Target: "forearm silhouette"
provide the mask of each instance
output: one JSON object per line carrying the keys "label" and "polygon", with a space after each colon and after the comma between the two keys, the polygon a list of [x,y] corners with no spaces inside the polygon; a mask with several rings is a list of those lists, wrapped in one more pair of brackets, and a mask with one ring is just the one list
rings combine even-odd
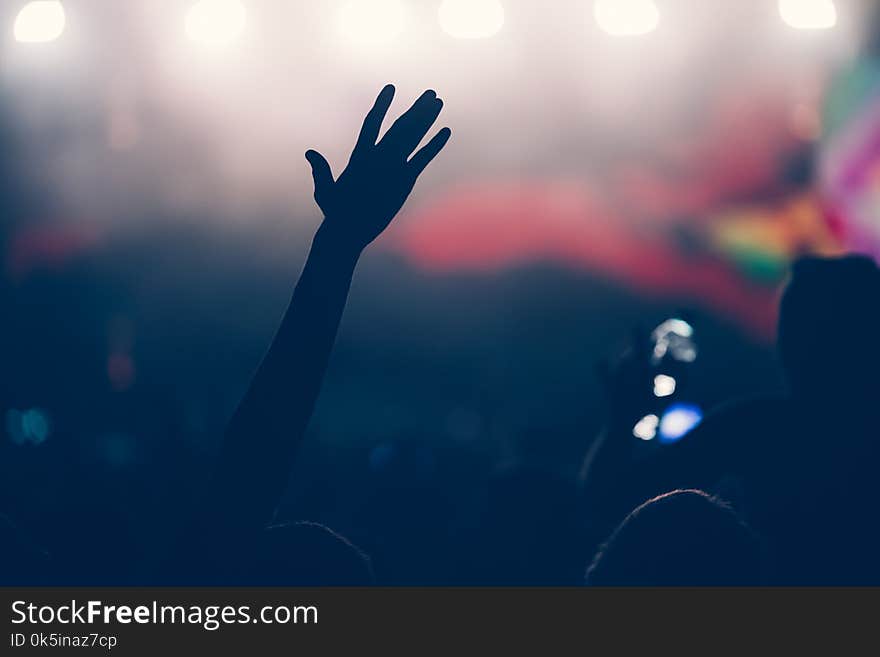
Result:
{"label": "forearm silhouette", "polygon": [[262,529],[271,519],[286,486],[296,451],[302,440],[314,408],[348,294],[352,276],[361,252],[388,226],[409,195],[419,175],[445,145],[452,132],[444,127],[421,150],[415,150],[437,119],[443,104],[433,91],[425,91],[403,115],[398,118],[377,144],[380,128],[396,91],[390,84],[382,90],[365,120],[347,166],[335,181],[327,160],[319,153],[310,149],[305,155],[312,168],[316,202],[324,214],[290,304],[273,341],[228,426],[211,488],[214,505],[224,516],[223,523],[228,530],[245,532]]}

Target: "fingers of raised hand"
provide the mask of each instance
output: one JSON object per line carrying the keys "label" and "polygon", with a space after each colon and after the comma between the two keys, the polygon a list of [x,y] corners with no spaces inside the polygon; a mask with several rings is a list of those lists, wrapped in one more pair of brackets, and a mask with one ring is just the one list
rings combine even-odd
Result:
{"label": "fingers of raised hand", "polygon": [[438,98],[433,90],[428,90],[423,93],[404,114],[397,119],[379,143],[379,147],[391,156],[406,159],[421,141],[427,132],[436,120],[444,103]]}
{"label": "fingers of raised hand", "polygon": [[448,141],[451,135],[451,131],[448,127],[444,127],[422,148],[415,153],[409,161],[409,167],[413,177],[414,178],[418,177],[425,168],[443,148]]}
{"label": "fingers of raised hand", "polygon": [[354,151],[353,155],[368,151],[371,147],[375,146],[382,123],[386,115],[395,94],[395,87],[389,83],[381,91],[375,101],[373,106],[366,116],[361,129]]}

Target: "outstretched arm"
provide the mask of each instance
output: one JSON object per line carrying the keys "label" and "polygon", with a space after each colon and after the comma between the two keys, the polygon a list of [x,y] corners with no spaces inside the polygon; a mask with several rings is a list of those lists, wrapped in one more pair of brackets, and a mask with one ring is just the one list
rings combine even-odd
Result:
{"label": "outstretched arm", "polygon": [[425,91],[377,143],[380,127],[394,96],[394,86],[388,85],[382,90],[364,122],[347,167],[335,181],[326,158],[311,149],[305,154],[314,175],[315,199],[324,215],[290,304],[279,329],[250,386],[228,426],[211,489],[211,506],[223,515],[222,524],[231,531],[260,529],[270,520],[286,485],[293,460],[310,420],[342,314],[354,269],[362,250],[388,226],[412,190],[418,176],[443,147],[452,133],[444,128],[421,149],[413,153],[438,116],[443,104],[433,91]]}

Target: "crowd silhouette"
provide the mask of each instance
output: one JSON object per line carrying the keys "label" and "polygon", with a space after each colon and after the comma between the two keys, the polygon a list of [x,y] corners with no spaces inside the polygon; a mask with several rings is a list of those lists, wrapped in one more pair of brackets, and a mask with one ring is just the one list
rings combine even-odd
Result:
{"label": "crowd silhouette", "polygon": [[[874,472],[879,456],[875,403],[880,396],[880,270],[870,258],[853,256],[834,259],[806,258],[796,262],[781,300],[777,350],[790,392],[785,396],[734,401],[717,409],[680,442],[648,459],[633,458],[633,426],[642,412],[639,400],[646,382],[645,335],[635,334],[631,350],[605,374],[608,390],[606,426],[590,448],[577,482],[522,467],[498,473],[488,482],[475,525],[451,541],[451,569],[436,580],[455,584],[658,585],[880,584],[880,528],[877,523]],[[326,159],[313,149],[305,153],[314,178],[314,197],[324,217],[277,333],[228,425],[211,477],[197,488],[171,552],[156,559],[149,583],[361,586],[378,583],[370,555],[328,527],[310,522],[278,523],[275,516],[315,407],[360,254],[395,218],[421,174],[450,139],[451,131],[444,127],[419,148],[439,116],[444,102],[428,90],[379,137],[396,90],[390,84],[383,89],[366,117],[346,168],[335,178]],[[0,526],[0,578],[7,584],[41,584],[64,580],[54,561],[5,515]],[[418,511],[430,523],[430,507]]]}

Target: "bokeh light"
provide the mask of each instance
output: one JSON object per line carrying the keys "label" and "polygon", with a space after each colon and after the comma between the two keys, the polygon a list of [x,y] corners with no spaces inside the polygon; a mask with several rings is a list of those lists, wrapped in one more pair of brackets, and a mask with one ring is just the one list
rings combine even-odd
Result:
{"label": "bokeh light", "polygon": [[44,409],[32,408],[25,411],[20,411],[16,409],[8,409],[5,418],[6,430],[11,442],[17,446],[28,444],[39,445],[47,440],[51,432],[51,422],[48,414]]}
{"label": "bokeh light", "polygon": [[633,429],[633,434],[635,437],[645,441],[649,441],[654,439],[656,435],[659,422],[659,417],[653,414],[647,415],[637,422]]}
{"label": "bokeh light", "polygon": [[19,12],[14,23],[13,33],[16,41],[23,43],[44,43],[56,40],[63,34],[66,23],[66,17],[64,7],[60,1],[52,0],[42,0],[27,3]]}
{"label": "bokeh light", "polygon": [[682,438],[702,421],[703,413],[699,406],[692,404],[674,404],[664,413],[659,423],[659,438],[661,443],[674,443]]}
{"label": "bokeh light", "polygon": [[812,30],[829,29],[834,27],[837,22],[837,11],[833,0],[779,0],[779,12],[786,24],[797,29]]}
{"label": "bokeh light", "polygon": [[684,320],[673,318],[665,321],[655,328],[651,335],[654,346],[652,357],[652,363],[656,365],[668,356],[675,360],[683,362],[693,362],[697,356],[697,348],[692,338],[693,334],[693,327]]}
{"label": "bokeh light", "polygon": [[185,21],[185,28],[187,36],[193,41],[201,45],[212,47],[220,47],[230,45],[239,39],[245,30],[247,19],[247,13],[243,4],[238,0],[199,0],[188,10]]}
{"label": "bokeh light", "polygon": [[443,30],[452,37],[464,39],[477,39],[491,37],[500,31],[504,23],[504,8],[499,0],[444,0],[441,4],[438,11],[438,19]]}
{"label": "bokeh light", "polygon": [[401,0],[351,0],[338,9],[337,22],[340,34],[347,41],[355,44],[367,46],[376,46],[389,43],[402,33],[407,24],[408,12],[406,6]]}
{"label": "bokeh light", "polygon": [[647,34],[655,30],[659,26],[660,15],[658,7],[653,0],[597,0],[594,4],[594,16],[601,29],[612,36],[634,36]]}
{"label": "bokeh light", "polygon": [[671,376],[663,374],[657,374],[654,379],[654,385],[653,389],[655,397],[667,397],[673,395],[676,389],[676,379]]}

